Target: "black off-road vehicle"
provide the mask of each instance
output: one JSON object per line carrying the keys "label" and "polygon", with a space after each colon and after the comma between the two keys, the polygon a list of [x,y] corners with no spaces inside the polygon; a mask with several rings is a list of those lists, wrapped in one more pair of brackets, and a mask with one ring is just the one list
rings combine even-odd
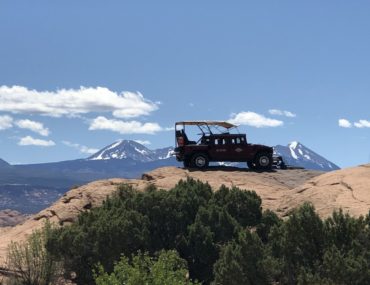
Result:
{"label": "black off-road vehicle", "polygon": [[[210,162],[246,162],[250,169],[266,170],[270,170],[274,162],[273,152],[273,148],[268,146],[256,144],[249,144],[245,134],[236,133],[232,135],[229,130],[236,129],[236,126],[228,122],[216,121],[186,121],[182,122],[176,122],[175,126],[176,142],[175,154],[178,161],[182,161],[185,167],[195,167],[201,169],[207,168]],[[197,126],[201,132],[199,135],[200,137],[198,141],[190,141],[186,133],[186,126]],[[278,159],[282,159],[280,157],[274,159],[276,164]]]}

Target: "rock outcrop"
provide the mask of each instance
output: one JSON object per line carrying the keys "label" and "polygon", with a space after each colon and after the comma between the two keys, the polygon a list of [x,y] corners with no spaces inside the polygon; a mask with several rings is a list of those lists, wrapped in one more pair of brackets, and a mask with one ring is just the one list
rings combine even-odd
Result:
{"label": "rock outcrop", "polygon": [[1,210],[0,213],[0,227],[11,226],[13,226],[21,223],[27,219],[27,215],[21,214],[20,212],[13,210],[8,209],[4,210]]}
{"label": "rock outcrop", "polygon": [[284,216],[288,215],[291,209],[301,204],[306,201],[311,202],[315,207],[320,216],[325,217],[331,215],[333,211],[340,208],[354,216],[365,215],[370,211],[370,164],[351,168],[344,169],[323,174],[307,181],[306,183],[291,190],[286,193],[281,201],[277,211],[280,215]]}
{"label": "rock outcrop", "polygon": [[142,179],[113,179],[96,181],[74,189],[70,190],[50,207],[29,218],[25,222],[14,227],[0,228],[0,264],[4,260],[8,244],[12,241],[22,241],[34,230],[42,227],[46,219],[60,226],[67,225],[75,221],[79,213],[101,205],[105,198],[113,193],[121,183],[129,183],[139,190],[145,189],[148,185],[153,184],[162,189],[170,189],[181,179],[191,177],[208,183],[216,190],[223,184],[230,187],[234,186],[247,190],[254,190],[262,199],[262,205],[264,209],[270,209],[275,211],[281,216],[286,216],[294,208],[306,201],[313,203],[321,217],[329,216],[333,210],[340,208],[355,216],[367,214],[370,208],[370,165],[362,165],[362,166],[325,173],[317,171],[296,169],[288,170],[280,170],[260,173],[238,168],[217,167],[204,171],[189,170],[175,167],[167,167],[159,168],[143,175]]}

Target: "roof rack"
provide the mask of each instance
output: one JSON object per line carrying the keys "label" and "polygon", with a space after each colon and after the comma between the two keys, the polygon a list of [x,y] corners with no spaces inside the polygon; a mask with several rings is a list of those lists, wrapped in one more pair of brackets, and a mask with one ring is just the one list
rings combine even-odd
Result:
{"label": "roof rack", "polygon": [[228,129],[233,128],[238,126],[225,121],[182,121],[180,122],[176,122],[175,125],[194,125],[199,126],[203,125],[210,126],[220,126],[225,128]]}

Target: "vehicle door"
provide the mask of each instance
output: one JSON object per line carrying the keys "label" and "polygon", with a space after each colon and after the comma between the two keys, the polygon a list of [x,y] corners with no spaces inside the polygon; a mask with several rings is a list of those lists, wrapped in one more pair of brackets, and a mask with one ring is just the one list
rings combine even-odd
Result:
{"label": "vehicle door", "polygon": [[227,157],[227,151],[226,139],[221,137],[213,137],[211,141],[211,145],[209,147],[209,155],[211,160],[214,161],[224,161]]}
{"label": "vehicle door", "polygon": [[248,150],[247,148],[247,144],[244,137],[232,137],[228,146],[228,151],[230,159],[230,161],[239,162],[243,162],[248,160],[249,158]]}

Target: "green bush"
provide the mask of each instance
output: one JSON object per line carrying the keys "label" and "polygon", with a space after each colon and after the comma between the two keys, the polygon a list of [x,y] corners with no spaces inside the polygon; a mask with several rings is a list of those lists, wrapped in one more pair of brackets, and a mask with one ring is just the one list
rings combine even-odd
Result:
{"label": "green bush", "polygon": [[370,284],[370,234],[368,221],[369,217],[365,219],[362,217],[357,218],[351,217],[341,211],[332,213],[332,216],[324,221],[316,214],[313,206],[309,204],[305,204],[294,211],[290,217],[283,223],[272,228],[267,246],[269,254],[269,259],[275,261],[274,276],[275,280],[282,284]]}
{"label": "green bush", "polygon": [[243,284],[247,285],[256,284],[269,284],[269,274],[265,267],[264,260],[264,249],[261,241],[256,233],[242,232],[237,239],[224,246],[221,251],[220,257],[214,266],[214,285],[221,285],[225,284],[232,285],[236,285]]}
{"label": "green bush", "polygon": [[9,270],[15,273],[10,277],[9,284],[20,285],[41,285],[56,284],[54,283],[62,274],[62,267],[45,248],[45,244],[52,230],[51,224],[47,222],[41,230],[36,230],[29,236],[25,242],[12,242],[8,249],[7,260],[6,265]]}
{"label": "green bush", "polygon": [[271,233],[269,246],[273,255],[281,259],[283,264],[282,281],[290,284],[294,284],[298,281],[296,279],[302,267],[311,269],[314,268],[315,263],[321,259],[323,254],[325,242],[324,224],[320,217],[316,213],[313,206],[309,204],[305,204],[295,211],[294,211],[287,221],[282,224],[273,228]]}
{"label": "green bush", "polygon": [[[178,183],[174,188],[168,191],[158,190],[152,185],[142,193],[127,185],[122,185],[115,195],[105,201],[102,206],[80,216],[77,222],[64,228],[53,230],[48,239],[47,248],[52,255],[63,261],[65,272],[76,272],[78,284],[104,284],[172,284],[190,284],[191,280],[197,280],[203,284],[317,284],[370,284],[370,216],[356,218],[338,211],[326,220],[320,218],[311,204],[305,204],[293,211],[289,217],[283,221],[274,213],[268,210],[261,212],[261,199],[253,192],[223,186],[214,193],[208,184],[190,179]],[[168,265],[156,255],[164,250],[169,250],[171,257]],[[97,263],[100,265],[94,280],[93,271]],[[183,279],[185,272],[189,272],[189,279]],[[175,257],[172,250],[176,250],[179,256]],[[132,256],[139,251],[147,253]],[[172,266],[172,261],[180,266]]]}
{"label": "green bush", "polygon": [[264,243],[268,243],[269,239],[269,235],[271,230],[274,226],[279,226],[282,224],[282,220],[273,212],[271,210],[267,210],[263,212],[262,217],[259,224],[256,227],[256,231],[260,238]]}
{"label": "green bush", "polygon": [[123,256],[118,263],[115,264],[113,272],[109,273],[105,272],[102,266],[98,266],[97,272],[94,274],[96,285],[119,285],[123,284],[132,285],[185,285],[197,284],[190,281],[189,282],[186,261],[180,258],[176,251],[170,250],[172,251],[164,251],[160,252],[158,258],[151,257],[146,253],[144,254],[140,253],[132,256],[131,260]]}
{"label": "green bush", "polygon": [[47,244],[49,251],[61,259],[67,272],[74,271],[77,275],[77,282],[83,284],[93,284],[92,268],[99,262],[109,273],[113,271],[115,261],[119,260],[121,255],[130,256],[139,250],[147,252],[152,256],[158,251],[175,249],[189,264],[190,279],[199,280],[208,284],[213,278],[213,265],[218,258],[220,247],[237,236],[239,231],[258,224],[261,217],[261,199],[253,192],[243,191],[236,188],[229,189],[224,186],[214,194],[209,184],[191,179],[180,181],[171,191],[157,190],[154,186],[150,186],[146,191],[140,192],[127,185],[122,185],[115,195],[105,201],[102,206],[82,214],[76,223],[54,231]]}
{"label": "green bush", "polygon": [[257,225],[260,221],[262,215],[261,208],[262,199],[253,191],[242,191],[238,188],[234,187],[230,189],[223,185],[222,185],[219,190],[214,193],[213,200],[215,204],[221,207],[226,209],[229,214],[243,227],[249,226],[253,226]]}

